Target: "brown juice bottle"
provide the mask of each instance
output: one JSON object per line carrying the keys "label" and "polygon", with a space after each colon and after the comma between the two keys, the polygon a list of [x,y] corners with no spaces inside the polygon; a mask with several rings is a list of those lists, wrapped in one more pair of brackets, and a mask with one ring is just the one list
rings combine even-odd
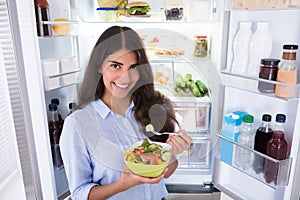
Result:
{"label": "brown juice bottle", "polygon": [[56,168],[60,168],[63,166],[63,162],[61,157],[59,145],[59,141],[61,134],[61,130],[62,132],[61,126],[58,115],[57,108],[57,104],[53,103],[52,103],[50,104],[49,105],[49,121],[48,125],[49,127],[49,131],[51,147],[53,163]]}
{"label": "brown juice bottle", "polygon": [[[267,145],[269,141],[272,137],[273,131],[271,127],[271,122],[272,116],[268,114],[264,114],[262,117],[262,121],[260,126],[256,131],[254,142],[254,150],[255,150],[266,155],[267,153]],[[262,172],[263,172],[265,160],[266,159],[257,154],[255,154],[252,166],[254,171],[258,174]]]}
{"label": "brown juice bottle", "polygon": [[[267,146],[267,155],[277,160],[283,160],[287,158],[287,152],[288,148],[286,140],[284,138],[284,128],[286,117],[284,114],[277,114],[276,119],[276,123],[274,131],[272,137],[268,143]],[[264,169],[264,177],[267,183],[275,182],[273,183],[278,186],[278,172],[280,168],[279,163],[266,159]]]}
{"label": "brown juice bottle", "polygon": [[286,83],[291,85],[281,85],[277,84],[275,87],[275,95],[279,97],[288,98],[294,97],[295,95],[295,89],[294,84],[298,83],[297,82],[297,68],[296,57],[296,53],[298,49],[298,45],[287,44],[283,46],[282,60],[280,63],[276,81]]}
{"label": "brown juice bottle", "polygon": [[36,18],[37,34],[39,36],[52,36],[52,29],[50,24],[44,24],[44,21],[48,21],[50,20],[49,5],[47,0],[34,0],[35,6],[35,14]]}

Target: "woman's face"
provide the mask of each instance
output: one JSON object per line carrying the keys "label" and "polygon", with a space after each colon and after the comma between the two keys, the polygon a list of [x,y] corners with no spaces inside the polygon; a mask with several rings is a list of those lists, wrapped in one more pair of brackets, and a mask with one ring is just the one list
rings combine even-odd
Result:
{"label": "woman's face", "polygon": [[100,67],[98,72],[102,73],[104,85],[105,85],[105,89],[103,97],[103,100],[112,100],[112,98],[116,98],[120,99],[125,98],[127,99],[131,97],[128,95],[131,90],[136,84],[140,77],[137,67],[137,58],[135,53],[125,50],[121,50],[112,54],[105,59],[103,63],[102,70]]}

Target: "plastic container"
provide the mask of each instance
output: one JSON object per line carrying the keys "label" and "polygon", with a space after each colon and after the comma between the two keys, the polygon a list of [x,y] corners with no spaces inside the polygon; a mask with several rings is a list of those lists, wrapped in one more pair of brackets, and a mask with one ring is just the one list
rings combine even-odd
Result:
{"label": "plastic container", "polygon": [[233,61],[231,71],[233,73],[245,75],[247,70],[249,54],[249,45],[251,37],[253,34],[251,29],[252,23],[250,22],[240,22],[240,28],[236,35],[234,39],[233,46]]}
{"label": "plastic container", "polygon": [[195,39],[195,43],[194,56],[197,57],[203,58],[207,57],[208,53],[208,43],[207,36],[196,36]]}
{"label": "plastic container", "polygon": [[118,8],[108,7],[99,7],[101,8],[97,8],[98,14],[100,21],[105,22],[116,22],[117,20],[117,14]]}
{"label": "plastic container", "polygon": [[57,59],[44,59],[42,60],[43,74],[45,76],[49,76],[58,75],[60,72],[60,67],[59,60]]}
{"label": "plastic container", "polygon": [[239,143],[242,147],[238,146],[236,149],[235,161],[234,162],[235,166],[236,166],[241,169],[246,170],[250,169],[252,167],[253,157],[253,153],[244,147],[246,147],[253,149],[254,147],[254,143],[255,131],[253,126],[254,118],[251,114],[247,114],[243,116],[243,121],[241,127],[240,134],[238,138],[238,145]]}
{"label": "plastic container", "polygon": [[[265,59],[261,59],[261,63],[259,75],[259,78],[269,80],[276,81],[278,69],[278,65],[280,61],[279,59],[267,58],[263,58]],[[275,86],[274,84],[261,81],[259,81],[258,84],[258,89],[260,92],[267,93],[274,93]]]}
{"label": "plastic container", "polygon": [[269,29],[270,24],[266,22],[258,22],[257,25],[257,30],[256,30],[251,38],[249,46],[249,63],[247,69],[247,75],[253,77],[258,77],[260,65],[260,62],[262,58],[269,58],[272,50],[272,35]]}
{"label": "plastic container", "polygon": [[[286,141],[284,138],[285,131],[284,130],[285,123],[286,117],[284,114],[277,114],[276,117],[276,122],[274,130],[272,137],[268,143],[267,146],[267,155],[277,160],[285,160],[287,157],[288,146]],[[264,177],[267,183],[275,182],[274,183],[275,185],[279,184],[280,180],[278,180],[278,176],[279,164],[277,163],[271,162],[270,160],[266,160],[264,168]]]}
{"label": "plastic container", "polygon": [[181,0],[165,0],[165,9],[164,7],[165,12],[165,16],[167,21],[178,21],[183,19],[183,15],[184,11],[183,1]]}
{"label": "plastic container", "polygon": [[[272,117],[270,114],[263,114],[262,116],[262,120],[261,124],[257,130],[256,131],[254,143],[254,150],[255,150],[266,155],[267,155],[267,145],[269,141],[272,137],[273,131],[271,127],[271,123]],[[256,154],[255,153],[252,167],[253,169],[257,174],[262,173],[264,168],[265,158],[262,157]]]}
{"label": "plastic container", "polygon": [[78,69],[77,58],[74,56],[75,57],[61,58],[60,61],[61,72],[64,73],[72,72]]}
{"label": "plastic container", "polygon": [[[282,60],[279,65],[279,68],[277,76],[277,81],[289,84],[296,84],[297,82],[297,67],[296,54],[298,49],[298,45],[288,44],[284,45],[283,44]],[[276,85],[275,88],[275,95],[279,97],[289,98],[295,96],[295,87],[292,85],[285,86],[283,85]]]}

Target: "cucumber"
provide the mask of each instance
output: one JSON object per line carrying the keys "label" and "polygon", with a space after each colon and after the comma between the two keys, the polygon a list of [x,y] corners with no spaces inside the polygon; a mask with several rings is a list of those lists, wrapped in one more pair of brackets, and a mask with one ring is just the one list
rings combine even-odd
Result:
{"label": "cucumber", "polygon": [[161,158],[164,162],[168,162],[170,159],[172,155],[171,152],[167,151],[165,151],[164,153],[163,151]]}
{"label": "cucumber", "polygon": [[184,76],[186,82],[187,81],[191,81],[192,79],[192,75],[189,73]]}
{"label": "cucumber", "polygon": [[206,94],[208,91],[208,90],[204,83],[199,80],[197,80],[196,83],[195,83],[199,90],[202,94]]}
{"label": "cucumber", "polygon": [[194,81],[190,81],[191,85],[190,83],[190,90],[195,97],[198,97],[202,96],[201,93],[198,88]]}

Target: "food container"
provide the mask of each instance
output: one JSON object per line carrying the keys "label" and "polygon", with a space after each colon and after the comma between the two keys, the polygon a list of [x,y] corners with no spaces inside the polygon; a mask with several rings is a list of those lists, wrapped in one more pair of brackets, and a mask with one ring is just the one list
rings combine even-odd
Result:
{"label": "food container", "polygon": [[116,7],[116,2],[117,4],[116,0],[98,0],[98,3],[99,7],[107,8],[110,7],[112,8],[113,6],[113,8]]}
{"label": "food container", "polygon": [[[136,174],[140,176],[147,177],[156,177],[160,175],[165,169],[169,163],[170,159],[170,157],[165,161],[160,164],[146,164],[141,162],[137,163],[131,161],[130,162],[128,157],[130,157],[130,152],[134,152],[135,148],[136,148],[142,145],[143,141],[138,141],[140,142],[135,143],[129,148],[127,152],[124,153],[124,161],[129,170]],[[170,144],[157,142],[151,142],[151,144],[150,145],[154,143],[162,146],[162,152],[169,151],[171,151],[171,147],[172,147]]]}
{"label": "food container", "polygon": [[165,0],[165,16],[167,21],[178,21],[183,19],[183,1],[181,0]]}
{"label": "food container", "polygon": [[99,7],[101,8],[97,8],[98,14],[100,21],[105,22],[116,22],[117,16],[117,14],[118,8],[112,7]]}
{"label": "food container", "polygon": [[74,55],[73,57],[63,58],[60,59],[61,72],[64,73],[72,72],[78,69],[77,59]]}
{"label": "food container", "polygon": [[49,76],[44,76],[43,78],[45,90],[47,91],[61,87],[60,86],[60,77],[58,76],[53,77]]}
{"label": "food container", "polygon": [[197,36],[195,37],[195,41],[194,56],[197,57],[203,58],[207,57],[208,53],[208,43],[207,36]]}
{"label": "food container", "polygon": [[62,76],[62,79],[63,85],[69,85],[77,83],[77,77],[78,73],[70,73],[72,74],[67,74]]}
{"label": "food container", "polygon": [[60,73],[59,62],[59,60],[57,59],[43,59],[42,62],[43,75],[46,76],[51,76],[56,75]]}

